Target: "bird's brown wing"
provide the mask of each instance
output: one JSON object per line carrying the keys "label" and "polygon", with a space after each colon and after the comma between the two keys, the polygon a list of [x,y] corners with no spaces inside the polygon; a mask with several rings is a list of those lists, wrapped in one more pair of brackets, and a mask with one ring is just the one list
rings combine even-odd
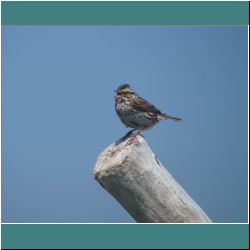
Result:
{"label": "bird's brown wing", "polygon": [[149,112],[155,114],[162,114],[160,110],[158,109],[153,105],[141,97],[137,96],[137,98],[134,98],[132,101],[132,106],[137,110],[143,112]]}

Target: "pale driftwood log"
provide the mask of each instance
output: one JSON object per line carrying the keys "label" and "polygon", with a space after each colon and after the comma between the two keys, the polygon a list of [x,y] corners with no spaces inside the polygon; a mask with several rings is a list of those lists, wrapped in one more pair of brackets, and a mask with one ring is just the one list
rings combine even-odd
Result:
{"label": "pale driftwood log", "polygon": [[93,173],[96,179],[131,215],[137,222],[146,223],[210,223],[212,222],[205,213],[177,182],[160,162],[151,150],[143,137],[137,136],[134,142],[130,143],[131,138],[128,138],[121,142],[112,144],[101,153],[97,160]]}

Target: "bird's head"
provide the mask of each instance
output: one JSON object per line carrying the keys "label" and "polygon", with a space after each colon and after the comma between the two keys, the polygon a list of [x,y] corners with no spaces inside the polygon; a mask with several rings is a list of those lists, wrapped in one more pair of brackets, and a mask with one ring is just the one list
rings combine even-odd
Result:
{"label": "bird's head", "polygon": [[114,91],[118,94],[115,97],[116,99],[122,96],[128,95],[129,94],[133,94],[135,93],[133,89],[131,88],[129,84],[123,84],[121,85]]}

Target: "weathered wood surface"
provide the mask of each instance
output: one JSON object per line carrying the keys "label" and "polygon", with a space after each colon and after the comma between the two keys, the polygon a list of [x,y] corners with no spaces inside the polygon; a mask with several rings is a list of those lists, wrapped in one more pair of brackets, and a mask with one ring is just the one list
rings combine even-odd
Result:
{"label": "weathered wood surface", "polygon": [[115,143],[106,148],[100,155],[97,160],[93,173],[96,179],[131,215],[137,222],[146,223],[210,223],[212,222],[201,208],[197,204],[176,181],[167,170],[160,162],[151,150],[143,137],[138,135],[133,143],[129,143],[130,137],[119,143]]}

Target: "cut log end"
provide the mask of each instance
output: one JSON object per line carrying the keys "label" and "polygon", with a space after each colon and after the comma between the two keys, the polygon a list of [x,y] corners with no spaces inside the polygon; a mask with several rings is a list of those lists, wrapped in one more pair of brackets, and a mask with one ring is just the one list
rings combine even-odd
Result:
{"label": "cut log end", "polygon": [[129,137],[112,144],[103,151],[98,158],[93,171],[94,178],[128,211],[137,222],[160,223],[209,223],[211,221],[205,213],[175,180],[151,150],[147,143],[142,136],[138,135],[135,138]]}
{"label": "cut log end", "polygon": [[125,140],[121,141],[121,139],[107,147],[100,155],[97,159],[93,172],[93,176],[98,180],[99,176],[102,175],[109,176],[114,174],[120,167],[124,165],[124,161],[125,163],[132,155],[136,155],[136,153],[139,149],[141,147],[145,146],[145,141],[142,136],[138,135],[132,140],[134,141],[131,141],[131,137],[126,138]]}

